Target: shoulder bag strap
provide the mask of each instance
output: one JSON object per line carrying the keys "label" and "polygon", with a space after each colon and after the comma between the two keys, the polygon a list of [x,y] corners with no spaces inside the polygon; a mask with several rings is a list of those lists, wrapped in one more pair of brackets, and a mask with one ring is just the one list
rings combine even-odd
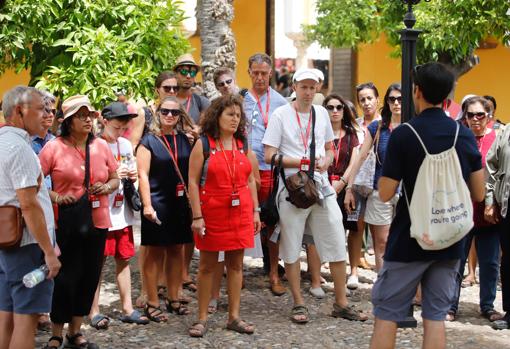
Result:
{"label": "shoulder bag strap", "polygon": [[316,149],[315,138],[315,128],[316,116],[314,107],[312,104],[312,121],[311,119],[312,125],[312,139],[310,147],[310,167],[308,173],[307,173],[309,177],[313,179],[315,168],[315,153]]}
{"label": "shoulder bag strap", "polygon": [[[188,201],[190,201],[188,190],[186,183],[184,179],[178,166],[177,159],[174,159],[174,157],[170,149],[167,148],[167,147],[160,137],[156,136],[156,137],[160,142],[162,144],[163,148],[167,150],[172,161],[172,163],[177,174],[182,184],[183,184],[185,193]],[[177,137],[176,140],[177,142]]]}
{"label": "shoulder bag strap", "polygon": [[87,139],[85,149],[85,173],[84,184],[85,190],[88,194],[89,189],[90,179],[90,148],[89,150],[90,145],[90,141],[91,140]]}

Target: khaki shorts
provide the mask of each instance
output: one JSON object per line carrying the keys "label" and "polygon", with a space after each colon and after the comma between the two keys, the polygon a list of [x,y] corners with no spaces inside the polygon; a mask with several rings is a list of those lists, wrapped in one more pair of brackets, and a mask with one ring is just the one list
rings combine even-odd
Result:
{"label": "khaki shorts", "polygon": [[278,196],[279,213],[280,217],[279,225],[281,230],[279,251],[280,257],[285,263],[290,264],[295,263],[299,258],[305,230],[313,235],[313,240],[322,262],[346,261],[345,233],[342,222],[342,214],[336,200],[335,194],[327,197],[323,200],[323,206],[316,204],[306,209],[299,209],[285,199],[288,197],[287,190],[283,189]]}
{"label": "khaki shorts", "polygon": [[387,202],[383,202],[379,197],[379,192],[375,190],[368,196],[367,200],[366,207],[364,215],[364,220],[367,224],[378,225],[390,225],[394,216],[395,207],[396,199],[394,198]]}

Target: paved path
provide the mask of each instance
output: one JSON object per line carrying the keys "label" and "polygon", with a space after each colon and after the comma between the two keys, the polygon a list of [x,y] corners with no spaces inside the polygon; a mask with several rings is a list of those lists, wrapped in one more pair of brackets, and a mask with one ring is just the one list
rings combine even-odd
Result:
{"label": "paved path", "polygon": [[[187,334],[187,329],[195,317],[197,306],[196,299],[189,305],[193,315],[185,316],[170,315],[168,323],[159,324],[151,323],[145,326],[127,325],[118,321],[120,305],[114,277],[114,261],[109,259],[105,267],[105,276],[102,284],[101,305],[102,312],[114,319],[107,331],[97,331],[88,325],[83,326],[84,334],[103,348],[283,348],[368,348],[374,320],[360,323],[329,317],[334,297],[329,291],[326,299],[317,300],[307,294],[305,298],[311,313],[311,321],[305,325],[292,324],[288,317],[292,302],[289,292],[281,297],[272,296],[267,286],[267,280],[263,273],[261,260],[245,259],[245,280],[246,286],[242,293],[241,313],[244,318],[256,325],[256,333],[252,335],[241,335],[224,329],[226,321],[226,295],[222,296],[218,313],[211,316],[209,322],[209,331],[203,339],[191,339]],[[462,349],[499,348],[510,348],[510,330],[494,331],[489,326],[489,322],[479,316],[477,305],[478,285],[463,290],[458,321],[447,324],[448,348]],[[415,312],[415,316],[419,321],[418,328],[399,330],[397,338],[397,348],[421,348],[422,328],[419,307]],[[371,284],[362,283],[355,293],[361,297],[361,302],[355,303],[357,307],[367,312],[371,311],[370,296]],[[140,277],[136,261],[131,262],[133,278],[133,299],[139,295]],[[42,333],[37,336],[38,348],[42,346],[50,335]],[[375,277],[374,272],[362,270],[363,278],[369,280]],[[499,291],[495,309],[501,310],[501,295]],[[309,282],[303,280],[303,289],[309,288]],[[323,275],[328,279],[328,270],[323,268]],[[192,262],[196,266],[197,258]]]}

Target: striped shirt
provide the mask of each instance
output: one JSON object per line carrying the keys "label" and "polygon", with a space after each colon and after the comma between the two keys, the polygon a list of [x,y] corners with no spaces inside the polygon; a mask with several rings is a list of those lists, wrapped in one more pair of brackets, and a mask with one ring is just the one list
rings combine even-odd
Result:
{"label": "striped shirt", "polygon": [[[37,198],[44,212],[47,227],[52,245],[55,240],[55,231],[53,210],[49,194],[45,185],[40,185],[39,179],[42,175],[40,163],[38,158],[31,147],[31,140],[28,133],[21,128],[5,126],[0,129],[0,205],[11,205],[21,207],[16,195],[16,190],[37,186],[40,187]],[[38,243],[25,226],[21,242],[21,246]]]}

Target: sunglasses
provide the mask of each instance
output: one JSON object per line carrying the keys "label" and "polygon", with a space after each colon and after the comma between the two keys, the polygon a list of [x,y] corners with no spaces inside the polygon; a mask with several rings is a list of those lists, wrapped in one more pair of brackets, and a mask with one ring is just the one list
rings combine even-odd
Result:
{"label": "sunglasses", "polygon": [[81,121],[87,121],[88,118],[92,119],[91,120],[95,119],[96,115],[94,112],[88,112],[90,113],[79,114],[75,114],[75,117]]}
{"label": "sunglasses", "polygon": [[402,96],[394,97],[396,96],[390,96],[389,95],[388,100],[391,104],[393,104],[397,101],[398,101],[400,105],[402,102]]}
{"label": "sunglasses", "polygon": [[57,111],[56,109],[46,108],[45,109],[45,113],[48,114],[53,114],[51,115],[55,116]]}
{"label": "sunglasses", "polygon": [[177,85],[167,85],[165,86],[161,86],[165,92],[166,93],[175,92],[175,93],[179,91],[180,87]]}
{"label": "sunglasses", "polygon": [[344,105],[342,104],[340,104],[336,106],[334,105],[326,105],[325,109],[326,108],[329,111],[340,111],[344,109]]}
{"label": "sunglasses", "polygon": [[218,88],[219,87],[223,87],[227,85],[230,85],[233,81],[233,79],[227,79],[227,80],[220,82],[217,83]]}
{"label": "sunglasses", "polygon": [[161,115],[166,116],[171,116],[176,117],[181,115],[181,111],[178,109],[173,109],[161,108],[159,111]]}
{"label": "sunglasses", "polygon": [[199,71],[186,68],[181,68],[180,70],[179,68],[179,73],[184,76],[188,76],[188,75],[192,78],[194,78],[197,74],[198,72]]}
{"label": "sunglasses", "polygon": [[487,115],[487,113],[485,112],[474,112],[476,113],[470,112],[466,112],[466,117],[469,119],[473,119],[480,120],[484,119]]}

